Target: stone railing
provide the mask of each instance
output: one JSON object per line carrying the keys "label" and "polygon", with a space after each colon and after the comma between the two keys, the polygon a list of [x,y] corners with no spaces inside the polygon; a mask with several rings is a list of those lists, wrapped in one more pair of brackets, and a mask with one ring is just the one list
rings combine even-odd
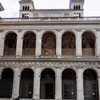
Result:
{"label": "stone railing", "polygon": [[100,20],[100,16],[98,17],[37,17],[25,19],[19,18],[4,18],[0,19],[0,23],[5,22],[21,22],[19,21],[23,22],[24,21],[25,22],[26,21],[30,22],[29,21],[31,22],[36,21],[99,21]]}

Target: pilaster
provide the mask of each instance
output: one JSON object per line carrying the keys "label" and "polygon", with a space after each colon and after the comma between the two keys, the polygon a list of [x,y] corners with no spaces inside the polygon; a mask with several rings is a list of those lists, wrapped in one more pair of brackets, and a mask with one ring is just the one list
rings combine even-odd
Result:
{"label": "pilaster", "polygon": [[76,38],[76,55],[78,58],[82,57],[82,41],[81,36],[81,32],[78,32]]}
{"label": "pilaster", "polygon": [[17,98],[19,95],[19,91],[20,79],[20,72],[19,68],[15,68],[14,71],[14,76],[13,85],[13,89],[12,98]]}
{"label": "pilaster", "polygon": [[0,57],[2,57],[4,52],[4,43],[5,39],[6,38],[2,37],[2,32],[0,35]]}
{"label": "pilaster", "polygon": [[36,43],[36,48],[35,52],[36,50],[35,55],[38,59],[41,54],[41,50],[42,46],[41,47],[42,43],[41,45],[42,40],[40,36],[38,35],[40,34],[37,34]]}
{"label": "pilaster", "polygon": [[61,58],[61,54],[62,44],[61,38],[58,34],[58,37],[56,39],[56,54],[58,58]]}
{"label": "pilaster", "polygon": [[17,57],[21,57],[22,56],[23,44],[23,39],[21,34],[19,32],[17,39],[17,44],[16,51],[16,55]]}
{"label": "pilaster", "polygon": [[100,31],[97,31],[97,32],[96,45],[95,43],[96,47],[96,48],[95,52],[97,57],[100,58]]}
{"label": "pilaster", "polygon": [[84,100],[84,96],[83,85],[83,69],[79,68],[77,71],[77,100]]}
{"label": "pilaster", "polygon": [[55,88],[56,86],[55,91],[55,99],[60,100],[62,99],[62,76],[61,78],[62,70],[59,68],[57,68],[56,77],[56,81]]}
{"label": "pilaster", "polygon": [[35,69],[34,82],[34,86],[33,99],[38,100],[40,99],[40,69],[38,68]]}

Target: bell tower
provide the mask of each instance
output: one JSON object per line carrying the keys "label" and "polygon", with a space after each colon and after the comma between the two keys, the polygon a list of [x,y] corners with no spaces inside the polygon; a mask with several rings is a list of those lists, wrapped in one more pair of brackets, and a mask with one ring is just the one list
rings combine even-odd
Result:
{"label": "bell tower", "polygon": [[31,0],[20,0],[19,2],[20,6],[19,17],[22,18],[28,18],[32,17],[32,11],[36,8],[34,6],[34,2]]}
{"label": "bell tower", "polygon": [[81,17],[83,17],[83,13],[84,9],[83,8],[84,4],[84,0],[70,0],[70,7],[68,7],[72,10],[74,10],[74,16]]}

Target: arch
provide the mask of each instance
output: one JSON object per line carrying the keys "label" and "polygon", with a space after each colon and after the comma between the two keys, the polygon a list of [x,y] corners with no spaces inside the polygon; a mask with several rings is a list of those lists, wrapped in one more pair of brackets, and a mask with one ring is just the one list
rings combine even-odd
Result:
{"label": "arch", "polygon": [[76,100],[77,95],[76,82],[76,75],[75,71],[69,68],[70,69],[65,69],[62,73],[62,99],[71,99]]}
{"label": "arch", "polygon": [[95,54],[95,46],[96,38],[93,32],[89,31],[85,31],[82,35],[82,52],[83,56],[94,56]]}
{"label": "arch", "polygon": [[9,32],[5,37],[4,50],[4,55],[16,55],[16,48],[17,38],[17,34],[14,32]]}
{"label": "arch", "polygon": [[83,75],[84,77],[83,76],[84,80],[84,100],[99,100],[98,97],[99,97],[98,92],[98,84],[97,75],[96,71],[95,71],[92,69],[88,69],[84,71]]}
{"label": "arch", "polygon": [[47,55],[45,56],[52,55],[56,55],[56,37],[54,33],[52,32],[47,32],[43,35],[42,40],[42,55]]}
{"label": "arch", "polygon": [[73,32],[69,31],[65,32],[62,36],[62,55],[65,55],[70,56],[75,55],[76,42],[75,35]]}
{"label": "arch", "polygon": [[40,98],[43,99],[54,99],[55,97],[55,73],[52,69],[48,68],[44,69],[41,73],[40,87]]}
{"label": "arch", "polygon": [[33,32],[29,31],[28,31],[24,34],[23,41],[23,55],[35,55],[36,41],[36,36]]}
{"label": "arch", "polygon": [[33,78],[34,72],[29,68],[25,68],[27,69],[24,69],[21,73],[20,85],[20,89],[19,94],[20,98],[32,98],[33,94],[33,80],[34,82]]}
{"label": "arch", "polygon": [[11,98],[12,96],[13,82],[13,76],[14,74],[12,69],[8,68],[7,68],[3,70],[0,82],[0,97],[3,98]]}

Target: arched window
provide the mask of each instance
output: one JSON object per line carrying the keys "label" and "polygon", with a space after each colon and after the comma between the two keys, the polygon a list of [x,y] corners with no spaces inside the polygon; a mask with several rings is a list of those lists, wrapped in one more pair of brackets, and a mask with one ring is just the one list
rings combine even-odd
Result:
{"label": "arched window", "polygon": [[10,69],[9,68],[5,69],[2,73],[2,76],[0,82],[0,98],[11,98],[12,96],[13,80],[13,71]]}
{"label": "arched window", "polygon": [[33,76],[34,74],[32,70],[28,68],[26,69],[24,69],[21,74],[20,86],[19,95],[20,98],[32,98],[33,94]]}
{"label": "arched window", "polygon": [[84,100],[99,100],[98,97],[99,96],[98,93],[98,86],[97,75],[95,71],[91,69],[87,69],[86,71],[85,69],[83,76],[84,74]]}
{"label": "arched window", "polygon": [[4,55],[16,55],[16,48],[17,36],[14,32],[10,32],[6,35],[5,40],[4,51]]}
{"label": "arched window", "polygon": [[70,100],[68,99],[75,100],[76,100],[77,95],[76,92],[77,94],[76,85],[76,73],[71,69],[67,69],[63,71],[62,76],[62,99],[66,99]]}
{"label": "arched window", "polygon": [[44,70],[43,70],[41,74],[40,88],[40,98],[43,99],[55,99],[55,75],[54,71],[48,68]]}
{"label": "arched window", "polygon": [[95,54],[95,37],[93,33],[86,31],[88,32],[84,32],[82,36],[82,52],[83,56],[94,56]]}
{"label": "arched window", "polygon": [[23,47],[23,55],[35,55],[36,41],[36,35],[32,32],[26,32],[25,36],[24,34]]}
{"label": "arched window", "polygon": [[42,42],[42,55],[47,55],[45,56],[52,55],[56,55],[56,36],[51,32],[47,32],[43,35]]}
{"label": "arched window", "polygon": [[76,46],[75,35],[71,32],[65,32],[62,37],[62,55],[65,55],[70,56],[75,55],[75,53],[76,49],[75,51]]}

